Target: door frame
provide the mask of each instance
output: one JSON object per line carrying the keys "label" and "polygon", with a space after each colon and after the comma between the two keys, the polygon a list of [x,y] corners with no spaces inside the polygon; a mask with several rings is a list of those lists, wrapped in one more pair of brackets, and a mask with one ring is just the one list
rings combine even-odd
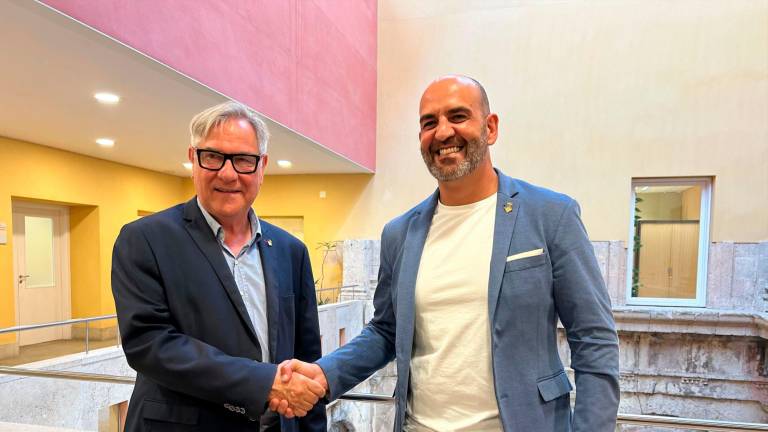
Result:
{"label": "door frame", "polygon": [[[34,202],[21,199],[12,199],[12,222],[17,214],[34,213],[44,213],[48,216],[54,216],[54,237],[58,237],[58,241],[54,240],[54,256],[59,257],[55,262],[55,272],[59,279],[63,293],[61,301],[61,314],[62,320],[71,319],[71,293],[70,243],[69,210],[67,206]],[[18,241],[17,234],[15,227],[11,229],[14,243],[13,252],[13,272],[15,315],[15,324],[20,326],[20,313],[19,270],[18,261],[21,257],[16,254],[17,248],[16,241]],[[62,325],[62,339],[71,339],[71,327]],[[20,346],[20,338],[15,342]]]}

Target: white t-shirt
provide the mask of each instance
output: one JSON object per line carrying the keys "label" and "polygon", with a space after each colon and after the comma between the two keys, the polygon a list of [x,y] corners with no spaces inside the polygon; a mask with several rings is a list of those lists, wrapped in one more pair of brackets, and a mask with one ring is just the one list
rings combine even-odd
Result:
{"label": "white t-shirt", "polygon": [[475,203],[459,206],[448,206],[438,203],[422,254],[415,289],[415,323],[413,351],[410,366],[410,388],[407,407],[406,431],[502,431],[495,394],[492,367],[488,303],[488,286],[497,197],[495,193],[489,197]]}

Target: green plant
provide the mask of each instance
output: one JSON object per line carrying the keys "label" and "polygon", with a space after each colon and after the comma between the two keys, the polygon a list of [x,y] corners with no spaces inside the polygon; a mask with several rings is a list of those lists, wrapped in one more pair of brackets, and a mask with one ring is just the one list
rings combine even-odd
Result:
{"label": "green plant", "polygon": [[316,287],[319,282],[319,287],[322,291],[324,280],[325,268],[328,255],[331,251],[335,251],[337,247],[337,241],[321,241],[316,248],[316,250],[322,250],[323,256],[321,264],[320,277],[315,282]]}
{"label": "green plant", "polygon": [[633,259],[632,282],[631,294],[633,298],[638,296],[641,285],[639,281],[639,253],[642,246],[640,235],[639,222],[642,217],[640,214],[642,212],[638,205],[639,203],[643,202],[643,199],[636,195],[635,202],[633,248]]}
{"label": "green plant", "polygon": [[331,299],[329,298],[325,298],[319,297],[317,300],[317,305],[320,306],[331,303]]}

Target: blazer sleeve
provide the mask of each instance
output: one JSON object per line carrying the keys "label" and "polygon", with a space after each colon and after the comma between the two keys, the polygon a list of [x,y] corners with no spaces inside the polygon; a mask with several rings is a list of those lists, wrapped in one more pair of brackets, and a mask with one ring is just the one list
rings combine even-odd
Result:
{"label": "blazer sleeve", "polygon": [[253,419],[262,415],[266,407],[268,395],[276,373],[276,365],[256,362],[251,359],[231,356],[208,344],[180,332],[176,327],[165,298],[165,282],[160,272],[150,243],[138,224],[129,224],[122,229],[113,249],[112,286],[124,350],[130,366],[145,377],[169,389],[218,404],[229,404],[244,408],[247,416]]}
{"label": "blazer sleeve", "polygon": [[322,369],[328,382],[329,390],[328,400],[332,401],[345,393],[383,367],[395,358],[395,314],[393,304],[392,290],[394,289],[392,281],[394,256],[395,250],[391,247],[386,226],[382,234],[380,262],[377,286],[373,301],[375,310],[373,318],[363,329],[360,335],[354,338],[342,347],[323,357],[316,362]]}
{"label": "blazer sleeve", "polygon": [[618,340],[609,297],[594,254],[594,250],[581,220],[578,204],[570,199],[559,221],[550,252],[552,261],[555,304],[559,317],[565,328],[571,352],[571,366],[575,372],[577,394],[572,426],[574,432],[614,432],[619,401],[619,361]]}
{"label": "blazer sleeve", "polygon": [[[321,341],[320,337],[318,313],[315,288],[309,256],[306,247],[302,246],[302,257],[300,267],[300,294],[298,300],[295,331],[295,345],[294,354],[297,359],[307,362],[315,362],[321,355]],[[321,400],[303,417],[298,420],[300,431],[320,431],[325,432],[327,428],[325,402]]]}

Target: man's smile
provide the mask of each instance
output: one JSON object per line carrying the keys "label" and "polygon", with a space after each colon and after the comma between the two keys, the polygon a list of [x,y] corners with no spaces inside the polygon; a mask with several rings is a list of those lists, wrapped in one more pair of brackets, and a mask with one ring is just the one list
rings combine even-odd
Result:
{"label": "man's smile", "polygon": [[228,194],[233,194],[242,192],[238,189],[234,189],[226,188],[215,187],[214,189],[216,192]]}
{"label": "man's smile", "polygon": [[441,156],[456,153],[460,151],[465,147],[463,146],[453,146],[451,147],[444,147],[437,150],[436,153]]}

